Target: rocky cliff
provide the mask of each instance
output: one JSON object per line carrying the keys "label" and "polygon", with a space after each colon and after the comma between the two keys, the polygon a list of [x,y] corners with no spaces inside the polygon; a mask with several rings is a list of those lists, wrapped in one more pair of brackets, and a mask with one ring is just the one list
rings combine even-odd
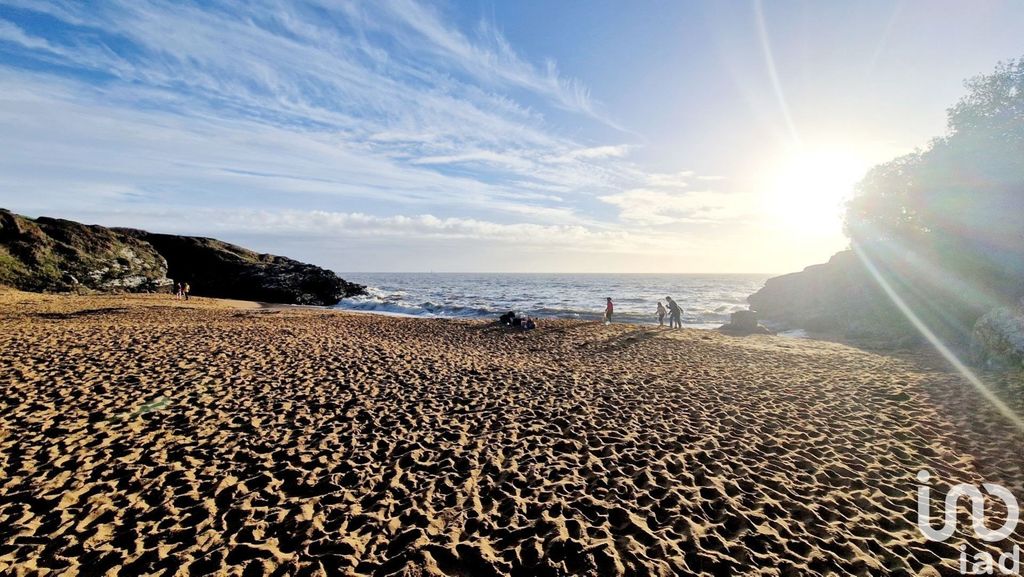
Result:
{"label": "rocky cliff", "polygon": [[147,241],[167,262],[167,275],[176,281],[188,282],[197,295],[267,302],[318,305],[333,305],[343,298],[363,293],[366,287],[345,281],[330,271],[284,257],[257,253],[241,247],[210,238],[178,236],[123,229],[121,233]]}
{"label": "rocky cliff", "polygon": [[[763,288],[748,298],[752,309],[775,328],[802,328],[814,335],[839,337],[881,348],[899,348],[923,342],[922,338],[882,290],[871,274],[852,251],[844,251],[833,256],[827,264],[810,266],[803,271],[769,279]],[[879,259],[875,264],[904,302],[937,337],[963,360],[983,368],[997,370],[1024,369],[1024,297],[1014,304],[986,308],[981,304],[949,299],[948,294],[936,290],[933,281],[911,273],[904,262],[892,259],[887,263]],[[944,285],[955,288],[959,285],[950,276],[940,276]]]}
{"label": "rocky cliff", "polygon": [[34,220],[0,209],[0,283],[30,291],[65,291],[80,286],[100,291],[123,290],[145,291],[158,289],[172,284],[166,275],[167,265],[165,259],[143,240],[105,227],[84,225],[76,222],[42,217]]}
{"label": "rocky cliff", "polygon": [[882,340],[892,344],[902,344],[916,337],[913,329],[891,302],[852,251],[842,251],[831,258],[828,263],[810,266],[799,272],[768,279],[763,288],[747,299],[758,316],[777,328],[799,328],[815,333],[829,334],[846,338]]}
{"label": "rocky cliff", "polygon": [[330,271],[283,257],[258,253],[214,239],[149,233],[141,230],[111,228],[43,217],[31,219],[0,209],[0,284],[30,291],[65,291],[83,288],[103,292],[169,290],[174,281],[189,282],[195,295],[291,304],[331,305],[348,296],[362,293],[364,287],[345,281]]}

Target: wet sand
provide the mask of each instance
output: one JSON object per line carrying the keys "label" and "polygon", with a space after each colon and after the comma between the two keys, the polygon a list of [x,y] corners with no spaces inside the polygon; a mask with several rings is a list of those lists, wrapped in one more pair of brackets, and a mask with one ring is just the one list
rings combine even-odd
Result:
{"label": "wet sand", "polygon": [[[929,358],[883,356],[834,343],[761,336],[734,339],[714,332],[548,320],[532,333],[515,333],[481,322],[393,318],[200,299],[186,303],[158,295],[90,297],[47,296],[0,291],[0,573],[23,575],[615,575],[958,575],[959,544],[979,547],[961,510],[961,532],[945,543],[927,542],[916,528],[917,471],[931,470],[938,495],[952,482],[1000,482],[1024,500],[1022,437],[956,376]],[[1020,530],[1007,542],[986,546],[998,550],[1024,541]],[[1017,377],[1003,377],[1002,386],[1011,390]]]}

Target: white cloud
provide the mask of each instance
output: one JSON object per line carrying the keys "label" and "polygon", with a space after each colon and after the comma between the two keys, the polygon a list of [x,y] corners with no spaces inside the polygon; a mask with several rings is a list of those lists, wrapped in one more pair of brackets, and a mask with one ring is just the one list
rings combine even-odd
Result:
{"label": "white cloud", "polygon": [[569,243],[607,241],[617,242],[630,236],[623,232],[596,232],[586,227],[577,225],[542,225],[531,223],[497,223],[478,219],[462,218],[441,218],[428,214],[412,215],[374,216],[356,212],[296,211],[287,210],[225,213],[220,216],[223,227],[235,230],[257,230],[267,232],[298,233],[337,236],[379,236],[484,240],[532,244],[544,244],[552,242],[565,242]]}
{"label": "white cloud", "polygon": [[43,50],[49,52],[56,52],[57,50],[48,42],[45,39],[30,35],[26,33],[19,27],[13,23],[5,20],[0,20],[0,42],[8,42],[15,43],[27,48],[32,49]]}
{"label": "white cloud", "polygon": [[649,174],[647,178],[647,185],[657,187],[672,187],[676,188],[687,187],[695,175],[694,171],[680,171],[680,172],[668,174],[656,173]]}
{"label": "white cloud", "polygon": [[620,216],[623,220],[642,225],[664,225],[676,223],[717,223],[725,221],[741,219],[750,212],[753,200],[749,194],[727,194],[708,191],[673,192],[662,190],[639,188],[620,193],[600,197],[601,201],[618,207]]}
{"label": "white cloud", "polygon": [[[74,25],[74,30],[60,35],[0,20],[0,41],[12,43],[29,59],[57,65],[31,70],[0,65],[0,205],[37,215],[118,215],[119,224],[198,234],[236,231],[249,235],[312,235],[319,239],[354,238],[371,245],[378,238],[405,239],[414,253],[420,240],[469,239],[483,243],[594,252],[666,251],[682,244],[678,233],[646,229],[652,225],[718,222],[742,216],[737,197],[713,192],[678,192],[699,177],[691,171],[650,173],[630,160],[635,143],[590,141],[563,133],[550,118],[558,114],[589,125],[610,124],[583,84],[560,73],[554,62],[523,56],[486,22],[468,33],[455,29],[438,9],[409,0],[377,3],[321,2],[322,12],[311,13],[308,3],[277,2],[184,4],[150,1],[56,4],[14,0],[20,6]],[[618,219],[594,206],[618,206]]]}
{"label": "white cloud", "polygon": [[[0,142],[0,202],[7,206],[46,210],[45,202],[55,209],[96,203],[99,190],[121,190],[120,197],[143,195],[156,202],[172,199],[183,204],[254,203],[277,205],[335,206],[340,202],[384,202],[395,207],[427,204],[445,211],[494,211],[564,222],[577,219],[559,197],[512,183],[491,184],[466,175],[445,175],[418,165],[417,159],[402,160],[345,139],[344,135],[304,132],[245,119],[185,118],[173,113],[135,110],[106,106],[77,94],[75,85],[0,69],[0,123],[7,138]],[[506,162],[511,170],[524,170],[530,177],[528,161],[507,155]],[[477,158],[499,160],[499,154],[481,150]],[[104,193],[103,202],[118,198]],[[565,177],[548,172],[552,180]],[[428,156],[418,162],[432,162]]]}
{"label": "white cloud", "polygon": [[510,85],[531,90],[552,97],[563,108],[598,118],[588,89],[576,79],[561,77],[554,61],[548,60],[539,69],[525,60],[514,50],[501,33],[485,21],[481,21],[478,28],[479,43],[474,43],[459,31],[444,24],[440,15],[429,7],[412,0],[395,0],[379,4],[394,20],[400,22],[419,33],[420,37],[408,40],[421,50],[429,50],[445,60],[452,63],[483,82]]}
{"label": "white cloud", "polygon": [[630,145],[621,144],[619,145],[610,145],[582,148],[570,151],[562,157],[566,160],[591,159],[600,159],[623,158],[627,156],[632,146]]}
{"label": "white cloud", "polygon": [[[594,107],[578,82],[560,77],[551,61],[537,67],[518,54],[494,28],[481,24],[475,41],[447,24],[436,10],[411,1],[374,4],[322,3],[332,15],[345,20],[353,33],[341,33],[331,18],[314,18],[302,4],[287,5],[274,2],[201,6],[143,2],[112,2],[104,5],[50,4],[19,0],[20,7],[43,12],[90,32],[61,37],[62,47],[28,35],[12,24],[3,29],[9,36],[19,33],[25,47],[68,66],[111,74],[119,80],[96,85],[64,81],[58,91],[64,103],[77,108],[83,122],[66,113],[64,121],[46,120],[54,99],[32,98],[53,93],[47,82],[9,71],[4,88],[29,87],[30,96],[21,100],[23,111],[37,120],[34,141],[54,140],[58,149],[70,148],[61,133],[67,125],[92,124],[104,146],[116,147],[94,120],[115,117],[124,134],[145,135],[161,124],[202,130],[217,140],[226,124],[246,122],[259,134],[285,133],[281,142],[308,149],[310,142],[333,142],[356,176],[366,171],[358,167],[389,164],[405,173],[426,174],[408,167],[431,167],[440,171],[453,164],[472,164],[498,173],[486,175],[486,182],[514,182],[523,188],[557,191],[562,198],[573,192],[608,192],[635,178],[633,166],[607,163],[625,156],[627,145],[583,146],[546,128],[542,116],[499,91],[503,86],[532,91],[556,106],[589,115]],[[135,179],[135,186],[150,187],[132,167],[82,162]],[[486,188],[510,201],[514,189],[477,182],[477,201]],[[135,45],[112,52],[99,40],[105,34]],[[452,178],[455,191],[481,176],[465,171]],[[137,156],[137,138],[124,138],[125,157]],[[294,174],[311,163],[301,162],[272,172]],[[79,149],[84,157],[96,156],[84,136]],[[237,172],[257,173],[244,162],[229,167]],[[205,165],[208,159],[193,159],[182,164]],[[370,181],[365,190],[380,190],[378,182]],[[295,189],[295,179],[290,179],[284,191]],[[283,159],[295,158],[285,149]]]}
{"label": "white cloud", "polygon": [[424,165],[435,165],[477,163],[517,170],[527,171],[535,167],[534,163],[520,155],[504,153],[486,150],[475,150],[457,154],[419,157],[411,160],[411,164]]}
{"label": "white cloud", "polygon": [[624,253],[665,250],[680,244],[672,235],[650,232],[641,233],[618,227],[573,224],[565,225],[545,225],[529,222],[500,223],[476,218],[439,217],[429,214],[396,215],[380,216],[357,212],[347,212],[288,210],[215,209],[199,208],[188,210],[169,206],[95,215],[88,211],[80,212],[77,217],[87,222],[97,222],[109,226],[126,226],[147,228],[156,232],[195,234],[194,225],[195,220],[211,223],[204,228],[203,235],[229,239],[254,235],[296,239],[315,239],[335,243],[351,240],[398,240],[424,246],[441,241],[468,241],[475,247],[513,247],[521,249],[556,249],[571,252]]}

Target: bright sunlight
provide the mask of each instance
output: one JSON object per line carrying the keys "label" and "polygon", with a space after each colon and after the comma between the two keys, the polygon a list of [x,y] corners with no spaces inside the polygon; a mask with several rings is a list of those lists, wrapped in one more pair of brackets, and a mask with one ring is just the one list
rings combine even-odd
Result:
{"label": "bright sunlight", "polygon": [[827,233],[840,230],[844,203],[850,196],[854,186],[873,162],[852,148],[804,148],[791,153],[779,164],[769,180],[768,192],[764,197],[768,212],[787,226],[799,227],[804,232]]}

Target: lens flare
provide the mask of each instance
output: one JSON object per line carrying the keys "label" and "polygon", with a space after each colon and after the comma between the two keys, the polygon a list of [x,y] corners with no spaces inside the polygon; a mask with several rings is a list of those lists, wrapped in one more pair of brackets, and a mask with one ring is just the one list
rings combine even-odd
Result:
{"label": "lens flare", "polygon": [[852,247],[855,253],[878,284],[894,304],[915,328],[942,356],[967,381],[994,407],[1011,423],[1019,430],[1024,432],[1024,420],[1004,402],[964,363],[957,356],[921,319],[907,304],[881,272],[866,252],[856,243],[852,243]]}

